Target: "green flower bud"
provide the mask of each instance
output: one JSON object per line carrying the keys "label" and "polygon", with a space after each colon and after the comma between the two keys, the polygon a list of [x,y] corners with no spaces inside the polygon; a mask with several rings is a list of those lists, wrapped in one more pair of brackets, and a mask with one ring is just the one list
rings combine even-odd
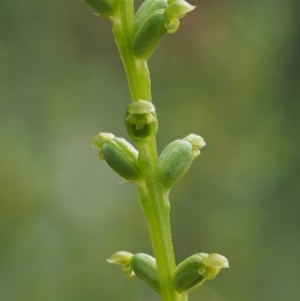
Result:
{"label": "green flower bud", "polygon": [[122,138],[118,138],[111,134],[107,133],[100,133],[94,138],[93,142],[94,146],[100,149],[99,155],[100,159],[104,159],[111,168],[122,178],[126,181],[131,182],[137,181],[139,178],[139,173],[138,152],[132,145]]}
{"label": "green flower bud", "polygon": [[142,3],[142,4],[135,15],[135,20],[134,18],[135,23],[135,27],[136,31],[140,28],[145,19],[153,12],[158,9],[163,9],[167,7],[167,0],[147,0]]}
{"label": "green flower bud", "polygon": [[87,3],[91,6],[92,6],[96,13],[100,16],[104,18],[109,18],[113,16],[115,9],[115,0],[86,0]]}
{"label": "green flower bud", "polygon": [[156,45],[166,32],[165,24],[167,20],[166,16],[163,9],[157,9],[147,16],[147,17],[137,30],[134,37],[133,46],[133,50],[135,57],[141,60],[148,60],[152,54]]}
{"label": "green flower bud", "polygon": [[154,258],[146,254],[140,253],[133,255],[131,263],[134,274],[148,285],[157,292],[160,293],[160,284],[157,271],[156,262]]}
{"label": "green flower bud", "polygon": [[199,148],[204,147],[205,143],[202,137],[192,134],[181,140],[177,140],[169,144],[163,151],[159,158],[158,162],[160,179],[163,185],[167,189],[169,189],[178,183],[178,182],[184,175],[190,167],[192,162],[200,153]]}
{"label": "green flower bud", "polygon": [[191,291],[201,285],[206,280],[210,280],[216,277],[222,268],[228,268],[229,266],[228,261],[223,255],[215,254],[198,253],[189,257],[179,264],[176,268],[174,272],[174,286],[177,292],[180,293]]}
{"label": "green flower bud", "polygon": [[193,156],[192,147],[190,143],[184,140],[176,140],[168,145],[163,151],[159,158],[158,163],[160,179],[163,185],[167,189],[169,189],[175,185],[180,180],[190,167],[193,160]]}
{"label": "green flower bud", "polygon": [[196,254],[189,257],[179,264],[176,268],[174,272],[174,284],[175,290],[179,293],[185,292],[195,288],[200,285],[205,281],[205,277],[201,276],[198,271],[203,267],[202,261],[203,257],[200,252],[200,254]]}
{"label": "green flower bud", "polygon": [[149,138],[155,136],[157,129],[157,121],[154,107],[152,103],[148,101],[144,100],[140,100],[131,103],[128,107],[126,113],[125,120],[125,124],[128,133],[130,137],[133,141],[137,141]]}
{"label": "green flower bud", "polygon": [[165,10],[166,16],[167,14],[168,19],[178,19],[183,18],[186,14],[187,13],[195,9],[195,6],[190,5],[190,4],[183,0],[178,0],[180,1],[175,1],[168,5],[166,9]]}

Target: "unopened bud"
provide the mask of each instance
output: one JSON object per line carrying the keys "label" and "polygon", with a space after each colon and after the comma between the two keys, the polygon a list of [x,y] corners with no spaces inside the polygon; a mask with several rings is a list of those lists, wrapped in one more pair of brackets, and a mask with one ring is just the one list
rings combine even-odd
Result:
{"label": "unopened bud", "polygon": [[149,255],[142,253],[137,253],[139,254],[135,254],[132,258],[131,265],[132,263],[132,269],[135,275],[157,292],[160,293],[160,284],[157,271],[156,262],[154,258]]}
{"label": "unopened bud", "polygon": [[93,145],[100,149],[99,154],[100,159],[104,159],[111,168],[122,178],[126,181],[131,182],[137,181],[139,178],[139,173],[138,152],[132,145],[122,138],[118,138],[111,134],[107,133],[100,133],[93,139]]}
{"label": "unopened bud", "polygon": [[201,276],[198,271],[203,267],[203,265],[202,261],[203,257],[200,252],[200,254],[196,254],[189,257],[179,264],[176,268],[174,272],[174,284],[175,290],[179,293],[181,293],[189,291],[199,286],[205,281],[205,277]]}
{"label": "unopened bud", "polygon": [[192,290],[203,284],[205,280],[211,280],[215,278],[222,268],[229,268],[228,260],[224,256],[217,254],[198,253],[189,257],[179,264],[176,268],[174,274],[174,285],[177,292],[180,293],[187,292]]}
{"label": "unopened bud", "polygon": [[166,33],[166,29],[165,24],[167,19],[163,9],[157,9],[150,14],[146,16],[143,22],[137,30],[134,37],[133,46],[133,51],[136,58],[143,61],[148,60],[152,54],[156,45],[164,35]]}
{"label": "unopened bud", "polygon": [[184,140],[176,140],[168,145],[163,151],[159,158],[158,162],[160,179],[163,185],[167,189],[169,189],[178,183],[179,181],[189,169],[191,164],[193,160],[193,156],[192,147],[190,143]]}
{"label": "unopened bud", "polygon": [[168,0],[147,0],[143,2],[140,7],[137,11],[134,18],[135,24],[135,29],[136,31],[140,28],[142,24],[149,15],[153,12],[158,9],[162,9],[166,8],[168,4],[167,1]]}

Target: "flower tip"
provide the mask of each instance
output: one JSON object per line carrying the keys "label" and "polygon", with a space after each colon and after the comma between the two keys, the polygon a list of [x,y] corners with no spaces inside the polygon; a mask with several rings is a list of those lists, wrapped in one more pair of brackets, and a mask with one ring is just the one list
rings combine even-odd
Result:
{"label": "flower tip", "polygon": [[125,251],[120,251],[114,254],[108,259],[107,260],[108,263],[111,263],[123,265],[130,263],[133,256],[133,254]]}
{"label": "flower tip", "polygon": [[150,101],[144,100],[137,100],[139,101],[132,102],[128,107],[128,112],[131,114],[146,114],[151,113],[155,111],[155,109],[153,105]]}
{"label": "flower tip", "polygon": [[212,254],[211,254],[206,258],[203,259],[203,263],[207,266],[220,269],[223,268],[229,268],[229,263],[226,257],[222,255],[214,253]]}
{"label": "flower tip", "polygon": [[104,144],[109,141],[115,137],[114,135],[110,133],[106,133],[100,132],[98,135],[93,138],[92,143],[93,147],[101,149]]}

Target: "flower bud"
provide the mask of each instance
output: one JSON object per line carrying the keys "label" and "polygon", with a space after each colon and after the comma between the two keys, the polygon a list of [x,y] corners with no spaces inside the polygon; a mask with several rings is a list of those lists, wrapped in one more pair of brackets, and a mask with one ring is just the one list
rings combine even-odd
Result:
{"label": "flower bud", "polygon": [[212,280],[219,273],[222,268],[228,268],[229,266],[228,261],[223,255],[215,254],[198,253],[189,257],[179,264],[176,268],[174,272],[174,286],[177,292],[180,293],[191,291],[201,285],[206,280]]}
{"label": "flower bud", "polygon": [[126,181],[131,182],[137,181],[139,178],[139,173],[138,152],[132,145],[122,138],[118,138],[111,134],[107,133],[100,133],[94,138],[93,142],[94,146],[100,149],[99,155],[100,159],[104,159],[111,168],[122,178]]}
{"label": "flower bud", "polygon": [[203,266],[202,261],[203,257],[202,257],[200,252],[200,254],[196,254],[189,257],[182,262],[175,268],[174,275],[174,284],[175,290],[179,293],[185,292],[190,290],[193,288],[195,288],[200,285],[205,281],[205,277],[201,276],[198,272],[199,269]]}
{"label": "flower bud", "polygon": [[166,32],[165,24],[167,19],[163,9],[158,9],[154,11],[149,15],[148,14],[144,21],[137,30],[134,37],[133,46],[133,50],[135,57],[141,60],[148,60],[152,54],[156,45]]}
{"label": "flower bud", "polygon": [[145,1],[144,1],[136,13],[135,16],[134,23],[135,21],[135,30],[137,31],[141,26],[145,19],[153,12],[158,9],[162,9],[166,8],[168,4],[167,1],[168,0],[147,0]]}
{"label": "flower bud", "polygon": [[157,292],[160,293],[160,284],[157,271],[156,262],[154,258],[146,254],[140,253],[133,255],[131,263],[134,274],[148,285]]}
{"label": "flower bud", "polygon": [[131,103],[128,107],[126,113],[125,120],[125,124],[128,133],[130,137],[133,141],[137,141],[149,138],[155,136],[157,129],[157,121],[154,107],[152,103],[148,101],[144,100],[139,100]]}
{"label": "flower bud", "polygon": [[87,3],[91,6],[92,6],[96,13],[100,16],[104,18],[109,18],[113,16],[115,9],[115,0],[86,0]]}
{"label": "flower bud", "polygon": [[158,163],[160,179],[163,185],[167,189],[169,189],[175,185],[180,180],[190,167],[193,160],[193,156],[192,147],[190,143],[184,140],[176,140],[168,145],[163,151],[159,158]]}

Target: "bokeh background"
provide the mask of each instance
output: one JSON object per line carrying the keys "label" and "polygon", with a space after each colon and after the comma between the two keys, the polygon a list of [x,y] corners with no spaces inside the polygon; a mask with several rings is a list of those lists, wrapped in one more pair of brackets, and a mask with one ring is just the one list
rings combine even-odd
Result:
{"label": "bokeh background", "polygon": [[[100,131],[111,132],[120,137],[127,137],[123,124],[124,111],[130,100],[126,79],[111,32],[111,22],[96,17],[83,0],[57,0],[47,1],[28,0],[24,1],[0,1],[0,301],[83,301],[106,300],[155,301],[159,297],[138,280],[127,280],[122,274],[121,267],[108,265],[105,259],[118,250],[152,253],[146,226],[138,203],[134,185],[121,183],[119,178],[97,156],[97,151],[91,147],[91,138]],[[299,2],[291,0],[190,0],[198,8],[182,20],[180,30],[174,35],[167,35],[160,43],[149,63],[153,87],[153,100],[159,116],[158,151],[172,141],[193,132],[202,135],[208,144],[189,172],[171,194],[171,217],[177,262],[196,252],[216,252],[226,255],[230,261],[230,269],[223,271],[216,279],[190,294],[190,300],[225,301],[281,300],[300,301],[299,281],[300,227],[299,214],[300,158],[299,154],[300,106],[300,41]]]}

